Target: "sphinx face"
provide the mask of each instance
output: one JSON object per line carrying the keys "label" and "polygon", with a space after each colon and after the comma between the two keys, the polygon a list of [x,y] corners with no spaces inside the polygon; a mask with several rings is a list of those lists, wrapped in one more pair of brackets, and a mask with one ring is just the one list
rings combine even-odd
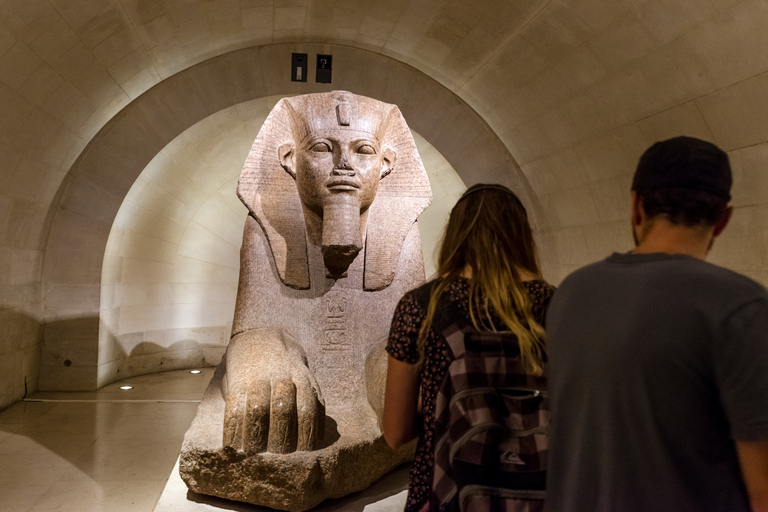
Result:
{"label": "sphinx face", "polygon": [[313,133],[295,149],[295,177],[300,197],[306,207],[322,216],[327,206],[342,203],[356,206],[361,213],[368,208],[374,200],[383,171],[388,165],[388,158],[383,154],[378,140],[369,133],[352,130],[334,130]]}
{"label": "sphinx face", "polygon": [[428,179],[405,121],[396,106],[344,91],[333,91],[281,99],[270,114],[255,141],[238,183],[238,194],[265,232],[282,283],[294,289],[310,289],[318,280],[320,271],[320,248],[327,277],[343,276],[347,262],[354,262],[345,285],[363,277],[363,289],[367,291],[383,290],[392,283],[400,265],[399,252],[418,215],[431,200]]}

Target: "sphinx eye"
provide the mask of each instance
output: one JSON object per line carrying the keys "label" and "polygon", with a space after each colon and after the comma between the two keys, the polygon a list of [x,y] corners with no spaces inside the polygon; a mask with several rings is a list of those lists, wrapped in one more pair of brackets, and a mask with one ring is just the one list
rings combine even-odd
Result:
{"label": "sphinx eye", "polygon": [[310,147],[310,151],[315,152],[331,152],[332,150],[329,144],[325,142],[317,142]]}
{"label": "sphinx eye", "polygon": [[372,145],[366,144],[362,144],[357,148],[356,152],[359,154],[373,155],[377,154],[375,149]]}

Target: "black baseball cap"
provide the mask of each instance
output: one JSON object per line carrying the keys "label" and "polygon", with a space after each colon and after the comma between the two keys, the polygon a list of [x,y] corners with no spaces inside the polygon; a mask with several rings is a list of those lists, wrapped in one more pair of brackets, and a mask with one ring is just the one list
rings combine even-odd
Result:
{"label": "black baseball cap", "polygon": [[704,191],[718,196],[729,202],[731,198],[732,174],[727,154],[712,143],[692,137],[680,136],[663,141],[657,142],[644,152],[639,161],[632,183],[632,189],[641,194],[652,190],[673,188]]}

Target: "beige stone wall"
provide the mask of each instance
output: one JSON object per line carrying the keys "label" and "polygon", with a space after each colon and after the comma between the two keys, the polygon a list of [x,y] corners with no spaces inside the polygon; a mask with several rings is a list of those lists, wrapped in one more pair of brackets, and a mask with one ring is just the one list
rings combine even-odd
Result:
{"label": "beige stone wall", "polygon": [[[714,141],[730,153],[735,168],[734,223],[714,249],[712,260],[768,283],[768,241],[764,213],[768,200],[767,178],[762,170],[768,162],[767,4],[762,0],[564,0],[457,2],[412,0],[356,2],[213,0],[91,0],[83,3],[66,0],[0,0],[0,219],[0,407],[23,395],[24,381],[33,389],[41,378],[69,386],[95,387],[102,269],[106,241],[120,204],[143,167],[169,142],[194,123],[232,105],[260,97],[308,92],[322,88],[288,82],[286,55],[293,51],[334,53],[334,85],[399,104],[414,130],[435,146],[467,184],[496,178],[524,191],[540,228],[546,275],[556,283],[570,270],[613,251],[630,248],[627,208],[629,176],[642,149],[657,139],[685,133]],[[252,66],[232,67],[233,50],[261,47],[247,54]],[[171,95],[148,98],[176,79],[188,84]],[[116,129],[107,145],[97,134],[107,125]],[[107,159],[93,168],[81,169],[75,162],[99,162],[98,154]],[[501,139],[503,151],[475,152],[469,148],[494,147]],[[247,94],[244,83],[260,83]]]}
{"label": "beige stone wall", "polygon": [[265,98],[228,108],[206,118],[180,134],[151,160],[128,192],[115,218],[106,247],[101,277],[98,386],[132,375],[171,369],[218,364],[229,337],[238,282],[239,253],[246,210],[235,194],[239,173],[261,124],[277,98]]}
{"label": "beige stone wall", "polygon": [[631,249],[628,207],[630,178],[641,152],[655,141],[678,135],[692,135],[714,142],[730,153],[735,172],[733,224],[716,245],[710,259],[768,284],[768,242],[761,213],[768,200],[765,190],[767,127],[768,56],[763,50],[767,36],[768,6],[762,1],[629,0],[612,2],[552,2],[495,53],[477,73],[456,91],[488,121],[514,155],[546,213],[544,243],[547,274],[556,282],[576,268],[616,250]]}

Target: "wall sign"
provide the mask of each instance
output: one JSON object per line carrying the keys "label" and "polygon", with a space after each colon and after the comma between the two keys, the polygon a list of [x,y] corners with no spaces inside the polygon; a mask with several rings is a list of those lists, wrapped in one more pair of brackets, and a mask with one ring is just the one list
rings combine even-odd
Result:
{"label": "wall sign", "polygon": [[332,55],[317,54],[316,73],[316,83],[331,83],[332,71]]}
{"label": "wall sign", "polygon": [[306,53],[292,53],[292,62],[291,81],[300,82],[307,82],[307,67],[308,57]]}

